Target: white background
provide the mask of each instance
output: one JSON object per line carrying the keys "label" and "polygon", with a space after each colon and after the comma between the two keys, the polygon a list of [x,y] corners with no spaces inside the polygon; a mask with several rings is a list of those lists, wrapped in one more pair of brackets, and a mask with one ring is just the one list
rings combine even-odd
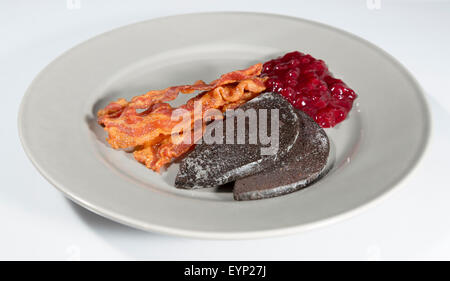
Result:
{"label": "white background", "polygon": [[[450,188],[446,176],[449,172],[450,114],[450,70],[450,1],[407,1],[381,0],[381,9],[369,9],[365,0],[331,1],[283,1],[279,0],[237,1],[151,1],[73,0],[67,5],[66,0],[38,1],[0,0],[0,199],[0,259],[55,259],[60,260],[123,259],[130,260],[151,259],[181,260],[192,259],[267,259],[271,260],[304,259],[450,259]],[[183,13],[222,10],[232,10],[270,12],[311,19],[343,29],[365,38],[389,52],[407,67],[418,80],[426,92],[433,117],[433,136],[428,150],[422,162],[399,188],[379,204],[357,216],[335,224],[296,235],[268,239],[233,241],[194,240],[143,232],[123,226],[86,211],[67,200],[36,171],[23,152],[17,134],[17,114],[20,101],[27,87],[38,72],[59,55],[73,46],[96,35],[124,25],[157,17]]]}

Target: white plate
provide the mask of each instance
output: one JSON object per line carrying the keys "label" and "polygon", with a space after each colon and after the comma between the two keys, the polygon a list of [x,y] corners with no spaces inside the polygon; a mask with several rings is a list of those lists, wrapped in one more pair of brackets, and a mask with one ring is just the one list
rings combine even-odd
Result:
{"label": "white plate", "polygon": [[[368,42],[342,31],[317,23],[285,16],[251,13],[205,13],[167,17],[126,26],[98,36],[69,50],[44,69],[33,82],[25,95],[19,114],[19,129],[24,149],[38,170],[54,185],[72,200],[92,211],[119,222],[141,229],[185,236],[212,238],[251,238],[285,234],[310,228],[354,213],[388,192],[411,171],[423,153],[429,136],[430,118],[421,90],[409,73],[390,56]],[[132,155],[111,149],[105,141],[105,133],[95,120],[96,111],[118,97],[129,98],[152,89],[160,89],[172,85],[191,83],[199,79],[210,81],[229,71],[244,68],[257,62],[263,62],[291,50],[299,50],[325,60],[331,71],[356,91],[359,96],[357,103],[347,120],[327,132],[332,142],[334,167],[328,175],[307,189],[277,198],[245,202],[233,201],[231,193],[212,190],[193,191],[176,189],[173,184],[177,166],[173,164],[163,176],[152,172],[132,159]],[[175,103],[184,102],[189,96],[184,96]]]}

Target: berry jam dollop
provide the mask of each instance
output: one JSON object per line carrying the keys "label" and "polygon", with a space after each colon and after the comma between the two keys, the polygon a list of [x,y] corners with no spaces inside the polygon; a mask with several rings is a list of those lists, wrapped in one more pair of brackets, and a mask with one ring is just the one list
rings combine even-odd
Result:
{"label": "berry jam dollop", "polygon": [[354,101],[357,97],[354,91],[347,86],[342,80],[333,77],[323,60],[316,59],[310,55],[295,51],[286,54],[283,56],[264,63],[262,72],[262,76],[268,76],[265,85],[268,91],[279,93],[284,97],[296,108],[305,112],[319,124],[322,128],[329,128],[334,126],[344,120],[351,109]]}

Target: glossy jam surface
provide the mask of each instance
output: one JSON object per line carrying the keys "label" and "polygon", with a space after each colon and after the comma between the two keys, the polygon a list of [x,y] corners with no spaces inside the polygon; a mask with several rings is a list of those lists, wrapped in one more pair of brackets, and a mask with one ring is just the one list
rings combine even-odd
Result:
{"label": "glossy jam surface", "polygon": [[264,63],[262,75],[270,77],[266,81],[267,91],[277,92],[283,96],[296,108],[305,112],[317,122],[321,127],[326,128],[333,127],[344,120],[351,109],[357,96],[354,91],[347,86],[342,80],[334,78],[328,69],[324,61],[316,59],[309,55],[295,51],[286,54],[283,56]]}

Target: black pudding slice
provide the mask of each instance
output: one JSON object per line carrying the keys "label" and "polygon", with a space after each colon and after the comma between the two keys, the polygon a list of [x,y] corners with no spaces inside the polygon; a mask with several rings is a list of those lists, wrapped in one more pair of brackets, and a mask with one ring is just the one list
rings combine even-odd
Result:
{"label": "black pudding slice", "polygon": [[[258,117],[258,130],[250,129],[249,118],[245,118],[245,133],[240,132],[239,136],[245,135],[245,144],[237,144],[238,128],[238,119],[235,115],[227,115],[225,119],[233,118],[234,129],[229,131],[234,137],[234,143],[227,142],[226,135],[227,121],[218,120],[208,125],[201,143],[196,145],[194,150],[181,160],[180,168],[175,181],[175,187],[189,189],[219,186],[246,176],[254,174],[273,166],[291,151],[299,136],[300,126],[296,111],[288,101],[278,94],[268,92],[262,94],[239,107],[245,112],[254,108]],[[267,116],[266,120],[267,128],[266,136],[272,136],[271,119],[271,109],[278,109],[279,125],[279,134],[278,149],[276,153],[261,153],[261,149],[271,147],[271,144],[263,144],[257,136],[257,143],[250,144],[250,139],[258,135],[261,125],[259,114],[261,109],[267,109]],[[205,136],[212,135],[209,130],[213,130],[215,122],[222,122],[223,132],[222,143],[206,144]]]}
{"label": "black pudding slice", "polygon": [[233,193],[235,200],[250,200],[274,197],[293,192],[305,187],[312,183],[328,172],[327,163],[330,148],[329,144],[329,140],[323,129],[307,115],[301,111],[297,111],[300,125],[300,135],[290,153],[277,165],[261,172],[238,180],[235,183]]}

